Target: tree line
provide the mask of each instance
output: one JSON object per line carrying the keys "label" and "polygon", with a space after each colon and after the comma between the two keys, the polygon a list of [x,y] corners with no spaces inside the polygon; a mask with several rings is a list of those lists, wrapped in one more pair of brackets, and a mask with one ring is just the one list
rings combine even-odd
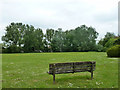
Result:
{"label": "tree line", "polygon": [[[96,32],[95,28],[91,27],[87,27],[86,25],[82,25],[73,29],[63,31],[62,28],[58,28],[57,30],[51,29],[46,29],[46,33],[44,34],[41,28],[37,28],[37,29],[33,26],[31,25],[19,23],[15,23],[13,22],[5,28],[6,32],[4,36],[2,36],[2,40],[4,45],[3,44],[3,48],[2,46],[3,53],[15,53],[26,52],[24,53],[33,52],[71,52],[96,51],[102,51],[103,47],[102,49],[103,45],[101,43],[99,44],[96,43],[96,40],[99,34]],[[102,40],[101,41],[102,43]]]}

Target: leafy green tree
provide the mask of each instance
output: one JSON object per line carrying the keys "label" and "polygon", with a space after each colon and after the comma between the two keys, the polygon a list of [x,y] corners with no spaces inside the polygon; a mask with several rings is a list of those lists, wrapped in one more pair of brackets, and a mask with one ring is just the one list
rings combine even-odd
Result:
{"label": "leafy green tree", "polygon": [[[46,32],[46,33],[44,36],[42,29],[39,28],[35,29],[34,26],[30,25],[27,24],[27,25],[20,23],[11,23],[10,25],[6,27],[6,34],[2,37],[2,41],[3,39],[5,45],[4,45],[5,50],[3,51],[12,53],[24,51],[25,52],[42,52],[40,51],[47,52],[56,52],[73,51],[93,51],[99,48],[96,45],[96,39],[98,35],[98,34],[95,30],[95,29],[91,27],[87,27],[86,25],[83,25],[74,29],[69,30],[65,31],[62,31],[62,28],[58,28],[58,30],[51,29],[47,29]],[[106,36],[106,38],[111,37],[111,34],[108,33]]]}
{"label": "leafy green tree", "polygon": [[35,45],[36,41],[35,34],[35,29],[32,25],[28,26],[30,25],[26,25],[26,27],[24,37],[24,51],[27,52],[34,52],[35,50]]}
{"label": "leafy green tree", "polygon": [[48,43],[48,48],[49,50],[48,51],[52,52],[53,51],[52,48],[52,43],[51,45],[55,32],[55,30],[53,29],[47,29],[46,32],[45,37]]}
{"label": "leafy green tree", "polygon": [[43,42],[44,50],[42,51],[46,52],[49,52],[50,51],[46,37],[45,39],[44,37]]}
{"label": "leafy green tree", "polygon": [[[2,37],[2,41],[4,41],[5,45],[6,43],[7,48],[11,46],[15,46],[17,49],[17,47],[21,47],[21,46],[23,43],[23,39],[24,33],[25,25],[24,25],[21,23],[12,23],[8,26],[7,26],[5,30],[6,30],[6,32],[4,36]],[[14,50],[13,51],[14,53]],[[20,51],[19,50],[19,52],[20,52]]]}
{"label": "leafy green tree", "polygon": [[117,37],[113,44],[116,45],[120,45],[120,36],[118,37]]}
{"label": "leafy green tree", "polygon": [[54,29],[47,29],[46,32],[46,36],[45,36],[49,42],[51,42],[53,38],[55,32]]}
{"label": "leafy green tree", "polygon": [[113,46],[114,46],[114,42],[118,39],[116,38],[111,38],[106,42],[105,47],[109,48]]}
{"label": "leafy green tree", "polygon": [[81,27],[74,28],[76,29],[72,32],[74,32],[73,37],[74,37],[73,41],[74,51],[90,51],[95,50],[96,42],[95,38],[96,39],[98,35],[98,34],[95,30],[94,28],[85,26],[86,25],[82,25]]}
{"label": "leafy green tree", "polygon": [[67,52],[72,51],[73,51],[73,38],[74,40],[73,34],[73,30],[68,31],[68,30],[64,32],[64,46],[63,51],[69,51]]}
{"label": "leafy green tree", "polygon": [[35,39],[34,44],[34,48],[37,52],[44,51],[44,46],[43,39],[44,35],[42,29],[38,28],[39,29],[36,29],[34,33],[36,33],[34,35]]}
{"label": "leafy green tree", "polygon": [[98,44],[100,44],[104,46],[105,48],[105,44],[110,40],[108,39],[115,37],[115,34],[113,33],[107,32],[104,38],[100,40]]}
{"label": "leafy green tree", "polygon": [[2,48],[3,44],[1,42],[0,44],[0,53],[2,53]]}
{"label": "leafy green tree", "polygon": [[52,46],[52,50],[54,51],[58,51],[62,52],[63,51],[64,39],[64,33],[61,28],[57,28],[59,29],[55,31],[55,34],[53,38],[51,46]]}

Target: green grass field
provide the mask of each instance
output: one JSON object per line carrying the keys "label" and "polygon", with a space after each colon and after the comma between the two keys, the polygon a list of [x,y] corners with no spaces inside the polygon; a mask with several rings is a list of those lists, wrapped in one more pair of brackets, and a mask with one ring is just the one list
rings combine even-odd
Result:
{"label": "green grass field", "polygon": [[[35,53],[17,54],[3,54],[2,57],[3,82],[2,85],[3,88],[118,88],[118,59],[116,58],[108,58],[105,52],[67,52],[65,53]],[[65,74],[56,74],[56,82],[57,83],[53,84],[53,76],[46,73],[48,71],[49,67],[49,63],[71,62],[78,62],[80,61],[96,61],[96,69],[94,72],[94,78],[93,80],[89,79],[91,78],[91,73],[87,72],[82,72],[71,74],[73,73]]]}

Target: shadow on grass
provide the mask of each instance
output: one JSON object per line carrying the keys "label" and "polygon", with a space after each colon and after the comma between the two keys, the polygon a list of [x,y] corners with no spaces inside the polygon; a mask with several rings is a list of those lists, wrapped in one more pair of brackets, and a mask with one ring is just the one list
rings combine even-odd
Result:
{"label": "shadow on grass", "polygon": [[[84,81],[85,82],[89,80],[91,80],[91,76],[88,74],[89,75],[84,74],[86,75],[76,74],[69,74],[71,75],[67,74],[62,74],[60,75],[56,75],[55,80],[56,83],[63,83],[67,82],[65,83],[72,82],[77,82],[75,81],[79,82],[83,82]],[[51,82],[53,82],[53,78],[52,77]]]}

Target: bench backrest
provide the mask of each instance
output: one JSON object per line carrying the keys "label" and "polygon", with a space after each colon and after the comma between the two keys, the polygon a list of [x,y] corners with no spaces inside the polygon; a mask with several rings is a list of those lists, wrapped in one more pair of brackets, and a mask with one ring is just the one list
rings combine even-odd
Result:
{"label": "bench backrest", "polygon": [[95,61],[89,62],[91,61],[87,62],[77,62],[63,63],[57,63],[49,64],[49,74],[53,74],[53,73],[57,74],[68,73],[80,72],[84,72],[87,71],[91,72],[91,70],[94,71],[95,70],[96,62]]}

